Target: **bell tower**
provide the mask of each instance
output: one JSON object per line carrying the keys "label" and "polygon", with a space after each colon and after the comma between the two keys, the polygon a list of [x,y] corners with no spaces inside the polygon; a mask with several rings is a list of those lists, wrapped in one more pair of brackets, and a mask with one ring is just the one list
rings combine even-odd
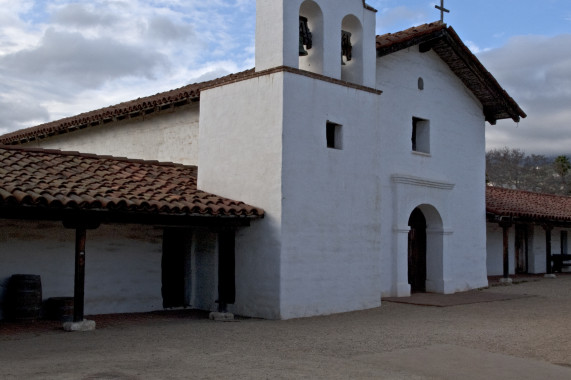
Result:
{"label": "bell tower", "polygon": [[376,11],[365,4],[363,0],[257,0],[256,39],[256,72],[283,66],[287,66],[374,88],[376,55],[375,48],[375,22]]}
{"label": "bell tower", "polygon": [[[256,72],[203,90],[200,101],[199,167],[198,186],[202,190],[261,207],[265,212],[265,219],[236,235],[236,302],[233,312],[267,318],[288,318],[374,307],[380,304],[377,267],[367,266],[368,275],[360,277],[352,292],[334,293],[331,288],[341,289],[339,281],[347,283],[348,263],[354,263],[355,241],[351,236],[361,236],[363,232],[349,233],[345,226],[359,228],[363,212],[361,199],[378,199],[376,182],[364,189],[361,175],[364,167],[368,167],[365,179],[380,170],[362,164],[373,162],[380,138],[379,115],[381,92],[375,89],[376,71],[375,12],[361,0],[257,0],[256,53]],[[376,260],[377,250],[365,250],[371,262]],[[340,223],[349,215],[356,215],[355,223]],[[371,224],[381,214],[374,212],[366,221]],[[325,261],[328,268],[327,274],[322,271]],[[323,273],[318,276],[303,273]]]}

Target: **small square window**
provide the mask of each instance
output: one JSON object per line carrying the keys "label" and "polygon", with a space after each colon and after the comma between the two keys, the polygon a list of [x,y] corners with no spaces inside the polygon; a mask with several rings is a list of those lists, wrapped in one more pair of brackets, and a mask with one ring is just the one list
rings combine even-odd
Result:
{"label": "small square window", "polygon": [[327,122],[326,127],[326,143],[328,148],[337,149],[342,149],[342,125],[330,122]]}
{"label": "small square window", "polygon": [[430,121],[426,120],[414,117],[413,116],[412,123],[412,135],[411,139],[412,145],[412,150],[415,152],[427,153],[428,155],[430,152]]}

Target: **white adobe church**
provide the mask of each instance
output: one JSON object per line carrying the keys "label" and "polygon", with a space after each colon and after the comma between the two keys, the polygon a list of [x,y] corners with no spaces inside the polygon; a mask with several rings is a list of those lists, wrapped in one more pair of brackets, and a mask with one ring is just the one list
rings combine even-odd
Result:
{"label": "white adobe church", "polygon": [[[486,286],[485,123],[507,118],[517,121],[526,115],[463,43],[451,27],[439,22],[384,36],[375,36],[376,11],[360,0],[257,0],[256,69],[1,136],[0,142],[29,155],[36,147],[168,162],[198,167],[196,188],[223,198],[239,200],[263,210],[263,216],[235,229],[233,286],[235,293],[227,310],[243,315],[275,319],[303,317],[379,307],[384,296],[404,297],[422,291],[448,294]],[[90,250],[88,231],[85,300],[85,313],[144,311],[161,308],[161,252],[170,237],[162,222],[139,227],[136,219],[103,220]],[[38,251],[23,262],[16,257],[23,244],[31,251],[46,247],[73,246],[73,236],[69,244],[59,221],[18,220],[17,213],[3,213],[0,206],[0,249],[3,253],[0,280],[22,271],[42,274],[45,296],[56,296],[73,287],[73,266],[51,279],[47,268],[62,267]],[[214,310],[219,282],[216,256],[222,240],[218,231],[200,228],[196,223],[183,232],[185,263],[193,263],[184,274],[185,305]],[[123,281],[126,275],[138,288],[137,292],[126,284],[120,296],[113,281]],[[120,237],[119,249],[108,244],[110,237]],[[90,270],[90,256],[99,261],[98,270]]]}

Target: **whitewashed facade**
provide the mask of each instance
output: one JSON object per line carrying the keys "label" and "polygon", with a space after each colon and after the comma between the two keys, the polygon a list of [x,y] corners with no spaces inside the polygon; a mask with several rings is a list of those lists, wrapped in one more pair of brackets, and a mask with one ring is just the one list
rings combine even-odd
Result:
{"label": "whitewashed facade", "polygon": [[[284,319],[350,311],[378,307],[385,296],[409,296],[409,220],[415,209],[420,209],[426,221],[426,292],[451,293],[487,286],[487,270],[496,268],[486,257],[485,170],[485,117],[482,104],[435,51],[420,52],[417,44],[377,59],[375,48],[375,12],[359,0],[257,0],[256,73],[248,77],[202,90],[199,105],[191,105],[171,113],[160,113],[153,117],[104,125],[34,142],[34,146],[199,165],[198,189],[264,208],[265,218],[236,233],[236,301],[229,311],[244,315],[276,319]],[[299,16],[308,17],[314,43],[307,56],[299,57]],[[212,309],[212,287],[205,290],[194,289],[194,306]],[[340,31],[350,31],[353,45],[353,59],[341,58]],[[154,243],[148,242],[149,271],[161,257]],[[161,299],[130,308],[141,312]],[[88,311],[107,312],[93,304]],[[203,266],[215,272],[215,262]],[[157,283],[152,283],[153,293],[156,298]],[[215,285],[215,278],[204,283]]]}
{"label": "whitewashed facade", "polygon": [[[365,51],[354,83],[369,85],[370,71],[375,70],[375,88],[383,90],[383,95],[294,73],[280,72],[207,90],[202,93],[200,119],[199,188],[255,204],[267,211],[264,223],[245,232],[237,256],[254,265],[237,266],[237,278],[248,277],[243,293],[256,299],[257,310],[241,310],[237,301],[236,312],[253,312],[268,317],[288,318],[347,311],[378,306],[382,296],[409,296],[411,291],[407,274],[409,217],[418,206],[427,218],[427,291],[450,293],[488,285],[486,274],[484,167],[484,118],[481,105],[435,53],[422,54],[414,47],[377,60]],[[324,30],[333,29],[346,14],[354,16],[369,34],[362,38],[372,46],[374,23],[360,0],[330,2],[283,2],[285,18],[298,16],[298,10],[310,3],[322,9]],[[256,67],[265,68],[300,64],[313,56],[297,58],[296,30],[286,30],[283,39],[288,46],[282,48],[259,37],[271,34],[271,40],[280,40],[278,27],[258,30]],[[323,61],[336,66],[321,72],[335,79],[343,79],[337,40],[320,48],[318,36],[314,45],[317,53],[332,57]],[[430,122],[426,152],[413,152],[411,145],[412,121],[416,117]],[[268,25],[278,24],[281,16],[267,11],[268,2],[258,2],[258,16]],[[326,129],[329,122],[339,126],[339,148],[327,148]],[[417,88],[420,76],[425,84],[424,91]],[[277,277],[280,281],[267,281],[266,276]],[[358,5],[358,15],[352,14]]]}
{"label": "whitewashed facade", "polygon": [[141,116],[136,118],[88,128],[71,133],[54,136],[48,139],[37,140],[28,144],[39,148],[86,152],[95,154],[138,159],[157,160],[163,162],[173,162],[191,165],[197,165],[198,159],[198,134],[199,106],[197,102],[186,106],[165,111],[145,117]]}

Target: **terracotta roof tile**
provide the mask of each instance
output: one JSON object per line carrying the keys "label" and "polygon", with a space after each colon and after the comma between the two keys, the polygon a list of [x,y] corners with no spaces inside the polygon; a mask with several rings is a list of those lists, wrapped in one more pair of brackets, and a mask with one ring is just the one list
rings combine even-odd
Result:
{"label": "terracotta roof tile", "polygon": [[10,147],[0,147],[0,208],[5,206],[40,207],[65,209],[119,211],[133,213],[150,213],[168,215],[244,217],[261,217],[265,214],[261,209],[233,200],[217,196],[197,189],[197,167],[151,161],[133,160],[88,154],[38,149],[26,149]]}
{"label": "terracotta roof tile", "polygon": [[199,100],[201,89],[214,86],[254,74],[254,68],[238,73],[229,75],[212,80],[188,85],[180,88],[133,100],[115,105],[84,113],[6,134],[0,137],[0,144],[8,145],[24,143],[39,138],[43,138],[113,121],[121,120],[130,117],[134,117],[159,111],[178,105],[182,105]]}
{"label": "terracotta roof tile", "polygon": [[395,33],[389,33],[382,35],[378,35],[376,38],[377,49],[387,49],[396,44],[401,44],[405,42],[411,41],[412,39],[422,37],[420,36],[428,35],[440,30],[446,29],[446,24],[439,21],[430,23],[417,26]]}
{"label": "terracotta roof tile", "polygon": [[486,209],[488,213],[498,216],[504,216],[531,219],[538,221],[552,221],[567,222],[571,221],[571,197],[539,193],[517,190],[513,190],[488,186],[486,189]]}

